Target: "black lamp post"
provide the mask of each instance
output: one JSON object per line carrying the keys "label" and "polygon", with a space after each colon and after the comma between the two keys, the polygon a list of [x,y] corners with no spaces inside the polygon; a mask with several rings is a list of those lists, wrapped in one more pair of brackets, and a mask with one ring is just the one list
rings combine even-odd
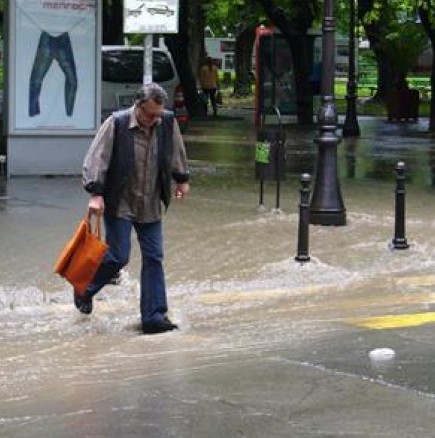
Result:
{"label": "black lamp post", "polygon": [[323,35],[322,44],[322,80],[321,84],[322,106],[318,114],[319,134],[314,140],[318,145],[318,153],[315,184],[310,206],[310,223],[322,225],[346,225],[346,213],[339,185],[337,163],[337,146],[340,140],[336,134],[338,118],[334,100],[335,52],[335,21],[333,15],[333,0],[324,0],[324,7]]}
{"label": "black lamp post", "polygon": [[348,70],[347,95],[346,96],[347,104],[345,121],[342,132],[343,137],[356,137],[360,136],[360,129],[358,124],[356,107],[357,95],[357,86],[355,70],[355,0],[349,0],[349,39]]}

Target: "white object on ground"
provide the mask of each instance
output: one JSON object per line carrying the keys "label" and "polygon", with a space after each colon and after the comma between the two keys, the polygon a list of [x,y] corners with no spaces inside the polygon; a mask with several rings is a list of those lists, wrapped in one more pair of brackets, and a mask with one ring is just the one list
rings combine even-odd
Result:
{"label": "white object on ground", "polygon": [[377,348],[369,352],[369,354],[370,360],[374,362],[379,362],[388,361],[394,359],[395,355],[395,351],[393,349],[389,348]]}

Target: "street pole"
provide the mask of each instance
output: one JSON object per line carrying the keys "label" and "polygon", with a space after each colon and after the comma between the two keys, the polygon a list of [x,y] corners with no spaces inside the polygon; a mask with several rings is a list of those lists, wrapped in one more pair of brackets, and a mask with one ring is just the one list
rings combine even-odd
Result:
{"label": "street pole", "polygon": [[337,163],[337,146],[340,140],[336,134],[338,118],[334,100],[335,52],[335,21],[333,15],[333,0],[324,0],[323,36],[322,43],[322,80],[321,84],[322,106],[318,115],[319,134],[314,140],[318,147],[318,153],[315,184],[310,207],[310,223],[322,225],[346,225],[346,213],[339,185]]}
{"label": "street pole", "polygon": [[152,51],[153,45],[153,34],[145,34],[143,40],[144,49],[143,66],[143,86],[152,82],[152,59],[153,55]]}
{"label": "street pole", "polygon": [[347,93],[346,98],[347,104],[345,121],[342,132],[343,137],[360,137],[360,129],[358,124],[356,107],[357,95],[357,86],[355,70],[355,0],[349,0],[349,39],[348,72]]}

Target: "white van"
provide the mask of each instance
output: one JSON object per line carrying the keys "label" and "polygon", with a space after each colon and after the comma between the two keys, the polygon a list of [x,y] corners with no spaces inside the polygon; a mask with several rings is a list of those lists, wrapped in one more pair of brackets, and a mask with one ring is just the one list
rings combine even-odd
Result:
{"label": "white van", "polygon": [[[136,92],[143,83],[144,48],[140,46],[102,46],[102,84],[101,93],[102,99],[101,106],[103,119],[114,111],[131,106]],[[168,95],[168,108],[174,111],[182,131],[187,127],[188,117],[183,95],[178,76],[171,56],[167,49],[153,47],[152,71],[153,81],[159,83],[166,91]]]}

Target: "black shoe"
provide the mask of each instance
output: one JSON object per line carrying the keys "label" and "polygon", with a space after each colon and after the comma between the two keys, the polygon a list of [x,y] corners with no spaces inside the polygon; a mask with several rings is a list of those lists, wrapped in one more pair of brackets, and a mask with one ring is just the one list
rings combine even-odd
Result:
{"label": "black shoe", "polygon": [[113,285],[120,285],[121,281],[121,274],[119,270],[109,281],[108,284]]}
{"label": "black shoe", "polygon": [[86,296],[86,291],[85,294],[80,294],[75,291],[74,292],[74,303],[77,309],[82,313],[88,315],[92,313],[93,307],[92,297],[90,298]]}
{"label": "black shoe", "polygon": [[152,322],[147,323],[143,323],[142,328],[144,334],[155,334],[162,333],[176,329],[178,329],[178,325],[175,324],[170,321],[168,317],[164,316],[163,320]]}
{"label": "black shoe", "polygon": [[172,329],[179,329],[178,325],[174,323],[172,323],[172,322],[165,314],[164,319],[164,320],[167,324],[168,323],[172,325]]}

